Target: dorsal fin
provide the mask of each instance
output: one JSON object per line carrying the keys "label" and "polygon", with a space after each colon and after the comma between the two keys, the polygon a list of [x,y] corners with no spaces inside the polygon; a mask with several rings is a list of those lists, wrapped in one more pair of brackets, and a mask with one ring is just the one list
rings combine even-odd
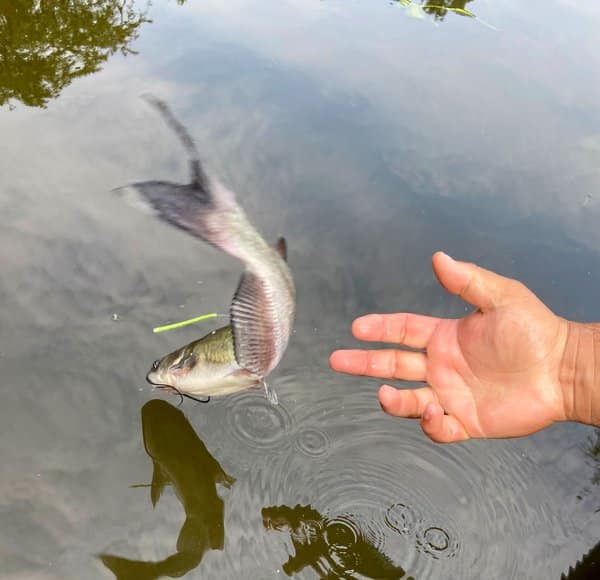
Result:
{"label": "dorsal fin", "polygon": [[275,248],[278,253],[282,258],[283,260],[287,262],[288,253],[287,250],[287,243],[284,237],[279,237],[275,245]]}

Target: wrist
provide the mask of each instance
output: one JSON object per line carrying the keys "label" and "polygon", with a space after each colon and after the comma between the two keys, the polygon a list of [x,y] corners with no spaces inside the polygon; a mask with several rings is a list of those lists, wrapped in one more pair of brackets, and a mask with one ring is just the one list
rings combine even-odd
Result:
{"label": "wrist", "polygon": [[593,425],[600,426],[600,325],[568,321],[568,332],[559,371],[559,381],[563,397],[563,403],[565,419]]}

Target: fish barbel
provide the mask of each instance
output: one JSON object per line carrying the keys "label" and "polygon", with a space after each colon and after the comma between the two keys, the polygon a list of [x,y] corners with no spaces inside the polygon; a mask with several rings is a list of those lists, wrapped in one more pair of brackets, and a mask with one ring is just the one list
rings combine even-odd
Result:
{"label": "fish barbel", "polygon": [[178,227],[220,249],[243,262],[245,269],[230,306],[230,325],[219,329],[155,361],[147,376],[148,383],[165,387],[184,395],[207,396],[230,394],[264,382],[265,377],[277,366],[287,347],[295,315],[295,288],[291,272],[286,262],[287,250],[285,239],[280,238],[275,247],[271,247],[256,230],[236,200],[235,195],[217,180],[206,175],[201,165],[195,144],[186,130],[163,102],[153,97],[145,98],[156,107],[179,138],[190,157],[191,179],[189,184],[155,181],[135,183],[120,190],[137,205],[142,205],[161,219]]}

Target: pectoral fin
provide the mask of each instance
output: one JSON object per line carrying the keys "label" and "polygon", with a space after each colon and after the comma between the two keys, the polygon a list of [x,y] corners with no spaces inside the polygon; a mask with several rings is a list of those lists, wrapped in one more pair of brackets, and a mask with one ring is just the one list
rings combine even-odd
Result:
{"label": "pectoral fin", "polygon": [[153,461],[153,475],[151,485],[151,500],[153,507],[155,507],[163,491],[165,486],[171,483],[168,475],[157,461]]}
{"label": "pectoral fin", "polygon": [[247,271],[242,277],[232,302],[230,315],[233,334],[236,362],[244,369],[262,379],[271,370],[271,366],[276,356],[274,340],[275,329],[266,321],[271,317],[263,315],[266,309],[271,308],[270,302],[267,298],[264,287],[260,279],[251,272]]}

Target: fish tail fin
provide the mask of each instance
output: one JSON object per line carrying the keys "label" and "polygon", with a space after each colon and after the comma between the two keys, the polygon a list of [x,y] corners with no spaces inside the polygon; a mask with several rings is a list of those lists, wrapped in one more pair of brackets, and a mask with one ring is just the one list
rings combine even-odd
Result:
{"label": "fish tail fin", "polygon": [[131,204],[177,227],[244,261],[247,257],[247,252],[241,239],[241,231],[246,238],[251,235],[256,243],[265,243],[248,221],[233,192],[215,179],[211,179],[203,170],[198,157],[198,152],[192,138],[182,124],[178,121],[165,103],[152,95],[145,95],[144,99],[157,109],[168,125],[177,135],[191,158],[192,168],[192,182],[184,185],[163,181],[151,181],[135,183],[117,190]]}
{"label": "fish tail fin", "polygon": [[141,561],[132,560],[122,557],[106,554],[100,554],[98,557],[102,562],[115,576],[116,580],[127,580],[133,578],[137,580],[153,580],[161,576],[160,571],[154,563]]}
{"label": "fish tail fin", "polygon": [[157,110],[163,118],[166,123],[174,132],[184,147],[190,158],[191,182],[194,185],[203,189],[207,186],[207,179],[202,167],[199,154],[195,143],[192,137],[182,123],[178,120],[165,102],[151,94],[147,93],[141,96],[145,100]]}

